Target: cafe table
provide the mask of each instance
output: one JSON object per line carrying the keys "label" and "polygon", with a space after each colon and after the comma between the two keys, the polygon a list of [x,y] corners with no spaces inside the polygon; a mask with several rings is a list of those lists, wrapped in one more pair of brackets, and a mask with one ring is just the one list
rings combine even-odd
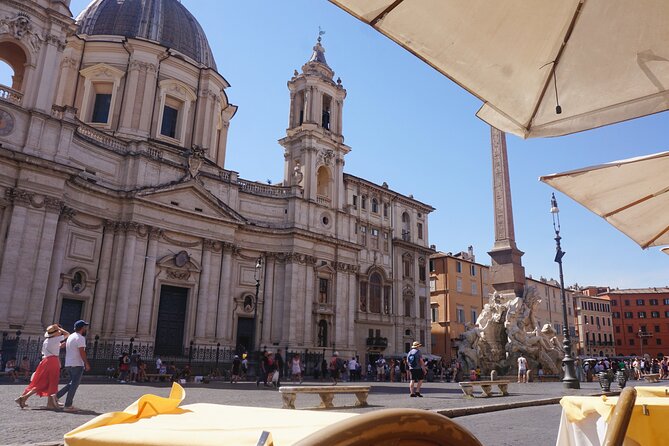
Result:
{"label": "cafe table", "polygon": [[[565,396],[560,402],[562,410],[556,446],[601,446],[606,433],[607,422],[612,413],[618,398],[614,397],[600,396],[587,397],[583,396]],[[657,446],[669,444],[669,391],[668,387],[641,387],[636,387],[637,397],[624,443],[625,446]]]}
{"label": "cafe table", "polygon": [[351,413],[312,411],[290,411],[275,409],[199,403],[181,406],[185,395],[185,390],[175,382],[171,390],[170,396],[166,398],[155,395],[145,395],[123,411],[103,414],[64,435],[65,446],[121,446],[140,445],[144,446],[221,445],[267,445],[282,446],[291,445],[317,431],[334,423],[358,415]]}

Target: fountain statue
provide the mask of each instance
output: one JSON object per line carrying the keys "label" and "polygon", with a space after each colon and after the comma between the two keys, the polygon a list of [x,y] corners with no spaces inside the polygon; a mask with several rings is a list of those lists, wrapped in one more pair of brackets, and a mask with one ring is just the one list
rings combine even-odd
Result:
{"label": "fountain statue", "polygon": [[483,373],[487,374],[494,370],[503,375],[515,369],[517,359],[521,353],[526,357],[531,368],[541,366],[547,374],[559,374],[561,370],[561,362],[564,352],[553,328],[549,323],[540,328],[534,315],[536,306],[541,302],[535,287],[526,286],[522,297],[511,293],[493,293],[485,305],[474,326],[469,328],[462,336],[458,344],[458,355],[466,370],[480,368]]}

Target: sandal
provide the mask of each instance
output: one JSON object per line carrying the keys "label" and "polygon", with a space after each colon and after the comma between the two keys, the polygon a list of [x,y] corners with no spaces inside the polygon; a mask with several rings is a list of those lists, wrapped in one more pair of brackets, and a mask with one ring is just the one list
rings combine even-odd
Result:
{"label": "sandal", "polygon": [[25,400],[23,396],[17,397],[14,401],[19,405],[21,409],[24,409],[26,406]]}

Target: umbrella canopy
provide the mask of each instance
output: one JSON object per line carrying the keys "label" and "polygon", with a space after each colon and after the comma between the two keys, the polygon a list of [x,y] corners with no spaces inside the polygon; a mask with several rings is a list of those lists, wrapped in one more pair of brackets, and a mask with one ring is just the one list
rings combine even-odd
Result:
{"label": "umbrella canopy", "polygon": [[643,247],[669,245],[669,168],[669,151],[657,154],[624,160],[596,166],[541,177],[540,180],[562,192],[603,218]]}
{"label": "umbrella canopy", "polygon": [[663,248],[662,251],[667,254],[669,255],[669,247],[665,248]]}
{"label": "umbrella canopy", "polygon": [[[329,0],[388,37],[482,100],[484,104],[477,115],[492,126],[524,138],[565,135],[663,111],[669,109],[669,25],[669,0],[625,0],[525,0]],[[562,113],[557,113],[558,98]]]}

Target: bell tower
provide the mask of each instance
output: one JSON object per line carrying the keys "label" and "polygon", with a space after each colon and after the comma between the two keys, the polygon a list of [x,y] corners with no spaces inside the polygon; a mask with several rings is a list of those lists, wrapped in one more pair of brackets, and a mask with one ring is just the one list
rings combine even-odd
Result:
{"label": "bell tower", "polygon": [[345,205],[345,194],[343,182],[344,157],[351,149],[344,144],[342,132],[342,112],[346,91],[342,86],[341,79],[333,80],[335,73],[326,61],[324,48],[319,35],[311,57],[302,67],[300,74],[296,69],[288,84],[290,95],[290,109],[287,136],[278,142],[284,147],[285,166],[284,171],[284,185],[298,185],[302,187],[304,198],[330,208],[339,209]]}

